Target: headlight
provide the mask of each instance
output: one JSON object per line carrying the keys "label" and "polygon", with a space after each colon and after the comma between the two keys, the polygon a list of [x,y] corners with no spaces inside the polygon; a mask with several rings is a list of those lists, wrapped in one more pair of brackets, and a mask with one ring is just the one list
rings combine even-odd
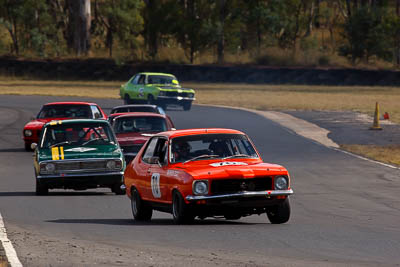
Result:
{"label": "headlight", "polygon": [[159,92],[159,96],[166,96],[166,91],[162,91],[160,90]]}
{"label": "headlight", "polygon": [[40,172],[44,174],[49,174],[54,173],[56,168],[54,163],[44,163],[40,165]]}
{"label": "headlight", "polygon": [[280,190],[284,190],[288,189],[288,181],[287,177],[281,176],[279,176],[275,178],[275,189]]}
{"label": "headlight", "polygon": [[24,130],[24,135],[29,137],[32,136],[33,132],[30,130]]}
{"label": "headlight", "polygon": [[208,181],[195,181],[193,187],[193,193],[196,195],[203,195],[208,194]]}
{"label": "headlight", "polygon": [[110,170],[121,170],[122,168],[122,162],[119,160],[109,160],[106,164],[107,169]]}

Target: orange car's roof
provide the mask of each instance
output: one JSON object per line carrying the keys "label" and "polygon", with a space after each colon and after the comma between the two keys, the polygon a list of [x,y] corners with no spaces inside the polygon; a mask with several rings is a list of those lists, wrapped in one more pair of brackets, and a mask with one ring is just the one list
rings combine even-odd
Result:
{"label": "orange car's roof", "polygon": [[159,135],[167,136],[168,138],[172,138],[182,136],[196,135],[207,134],[244,134],[243,132],[236,130],[232,129],[218,128],[198,128],[196,129],[190,129],[180,130],[168,131],[160,133]]}

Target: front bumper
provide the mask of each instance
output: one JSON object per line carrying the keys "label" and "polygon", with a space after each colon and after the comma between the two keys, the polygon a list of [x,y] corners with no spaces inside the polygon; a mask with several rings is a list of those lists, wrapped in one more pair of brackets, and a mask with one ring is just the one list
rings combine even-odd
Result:
{"label": "front bumper", "polygon": [[209,200],[221,200],[228,199],[243,198],[262,197],[269,198],[279,196],[288,196],[293,194],[294,193],[292,189],[288,189],[290,190],[273,190],[250,192],[246,192],[246,191],[238,193],[226,194],[216,195],[212,195],[196,196],[190,195],[186,196],[186,200],[190,201]]}
{"label": "front bumper", "polygon": [[105,172],[103,173],[80,173],[68,174],[46,175],[39,175],[36,177],[39,183],[46,185],[50,189],[54,188],[77,189],[84,189],[102,187],[111,187],[118,183],[123,184],[123,176],[124,172]]}
{"label": "front bumper", "polygon": [[195,100],[195,98],[194,97],[190,97],[172,96],[158,96],[156,101],[159,103],[174,104],[181,104],[185,102],[191,102]]}

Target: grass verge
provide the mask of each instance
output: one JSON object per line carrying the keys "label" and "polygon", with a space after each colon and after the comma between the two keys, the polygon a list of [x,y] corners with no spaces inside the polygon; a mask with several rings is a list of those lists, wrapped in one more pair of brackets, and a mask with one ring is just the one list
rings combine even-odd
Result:
{"label": "grass verge", "polygon": [[372,159],[378,160],[385,163],[399,165],[400,167],[400,145],[379,146],[373,145],[357,145],[347,144],[345,145],[341,145],[341,148],[347,151]]}

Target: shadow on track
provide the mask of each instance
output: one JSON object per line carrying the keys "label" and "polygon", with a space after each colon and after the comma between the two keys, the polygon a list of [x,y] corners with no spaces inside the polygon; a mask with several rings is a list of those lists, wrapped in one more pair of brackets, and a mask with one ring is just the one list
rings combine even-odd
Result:
{"label": "shadow on track", "polygon": [[[0,153],[4,153],[19,152],[28,152],[23,148],[6,148],[4,149],[0,149]],[[33,151],[30,152],[33,153]]]}
{"label": "shadow on track", "polygon": [[[114,193],[110,192],[60,192],[48,192],[50,193],[46,196],[37,196],[42,198],[46,197],[61,196],[105,196],[109,195],[112,196],[116,196]],[[0,197],[20,196],[36,196],[36,193],[34,191],[28,192],[30,191],[21,191],[19,192],[0,192]]]}
{"label": "shadow on track", "polygon": [[[141,226],[146,225],[150,226],[153,225],[168,225],[181,227],[184,225],[176,225],[172,219],[153,219],[150,221],[144,222],[136,221],[132,219],[67,219],[49,220],[45,222],[57,223],[80,224],[91,224],[114,225],[122,225]],[[238,221],[230,221],[222,219],[221,220],[215,219],[209,218],[211,219],[200,220],[196,220],[191,224],[187,225],[254,225],[255,223],[242,222]]]}

